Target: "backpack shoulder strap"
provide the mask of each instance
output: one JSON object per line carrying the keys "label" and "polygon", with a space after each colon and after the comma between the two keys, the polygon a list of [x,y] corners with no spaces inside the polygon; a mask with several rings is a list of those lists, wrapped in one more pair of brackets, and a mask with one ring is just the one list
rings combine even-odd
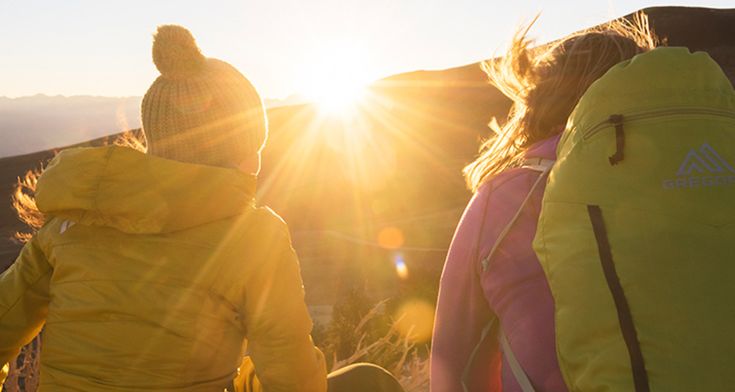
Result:
{"label": "backpack shoulder strap", "polygon": [[511,348],[503,331],[501,330],[499,336],[503,354],[508,363],[514,377],[523,392],[536,392],[528,377],[515,356]]}
{"label": "backpack shoulder strap", "polygon": [[543,172],[549,171],[554,164],[556,160],[537,157],[535,158],[527,158],[523,160],[521,167],[529,169],[536,171]]}
{"label": "backpack shoulder strap", "polygon": [[504,227],[490,251],[481,261],[482,271],[486,271],[489,267],[489,262],[502,241],[508,233],[520,215],[523,209],[540,183],[545,180],[547,176],[554,164],[555,160],[540,158],[533,158],[529,159],[526,159],[521,167],[540,172],[538,176],[516,212],[508,224]]}

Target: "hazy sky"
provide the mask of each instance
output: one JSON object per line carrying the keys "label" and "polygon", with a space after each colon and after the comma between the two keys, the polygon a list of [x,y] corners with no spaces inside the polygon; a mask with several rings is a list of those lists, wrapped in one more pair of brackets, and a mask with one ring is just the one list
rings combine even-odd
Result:
{"label": "hazy sky", "polygon": [[[150,58],[151,35],[159,24],[175,23],[184,25],[193,32],[204,54],[230,62],[251,79],[265,97],[278,98],[305,91],[316,82],[350,69],[356,79],[369,80],[416,69],[439,69],[462,65],[483,59],[504,48],[517,25],[541,12],[541,17],[533,32],[543,42],[656,3],[642,0],[577,1],[483,0],[194,0],[129,0],[125,1],[91,0],[0,0],[0,96],[24,96],[38,93],[72,95],[83,94],[113,96],[142,95],[158,74]],[[734,6],[732,0],[670,0],[668,4],[682,4],[723,8]]]}

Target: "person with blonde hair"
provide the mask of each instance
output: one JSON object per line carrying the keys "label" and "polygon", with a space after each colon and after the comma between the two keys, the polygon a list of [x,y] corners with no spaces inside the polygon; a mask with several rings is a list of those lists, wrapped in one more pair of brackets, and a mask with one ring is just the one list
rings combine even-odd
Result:
{"label": "person with blonde hair", "polygon": [[[548,169],[555,159],[557,143],[571,113],[588,87],[615,65],[653,48],[655,44],[643,17],[635,23],[624,21],[574,34],[546,46],[532,48],[528,33],[531,24],[516,35],[505,57],[484,63],[484,68],[494,86],[513,101],[509,116],[503,125],[491,124],[496,134],[482,145],[479,157],[464,169],[465,178],[474,195],[463,215],[452,242],[441,279],[431,354],[431,390],[435,392],[454,391],[567,391],[556,356],[554,328],[554,302],[544,273],[532,246]],[[528,378],[517,377],[522,373]]]}
{"label": "person with blonde hair", "polygon": [[121,146],[69,149],[56,156],[38,180],[35,201],[46,222],[22,250],[14,264],[0,276],[0,368],[7,364],[43,328],[39,386],[43,390],[124,391],[158,390],[177,391],[306,391],[373,390],[400,391],[400,386],[390,374],[377,366],[355,365],[328,377],[324,357],[311,340],[312,322],[305,303],[300,270],[286,223],[271,209],[256,204],[255,193],[261,153],[268,135],[266,112],[257,90],[239,71],[226,62],[203,56],[190,32],[179,25],[159,26],[151,50],[160,75],[144,95],[141,110],[147,153]]}

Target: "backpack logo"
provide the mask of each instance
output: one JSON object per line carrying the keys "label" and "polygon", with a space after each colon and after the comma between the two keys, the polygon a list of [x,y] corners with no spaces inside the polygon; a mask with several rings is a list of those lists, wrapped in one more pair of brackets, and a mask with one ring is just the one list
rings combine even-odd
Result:
{"label": "backpack logo", "polygon": [[735,168],[727,161],[720,156],[714,148],[705,142],[699,149],[692,149],[687,153],[676,174],[677,178],[664,180],[662,185],[666,189],[689,188],[735,185]]}
{"label": "backpack logo", "polygon": [[722,173],[726,169],[732,173],[735,173],[735,169],[718,154],[709,144],[705,143],[700,147],[699,151],[691,149],[677,172],[677,176],[682,176],[691,175],[693,171],[695,171],[701,174],[706,172],[713,173]]}

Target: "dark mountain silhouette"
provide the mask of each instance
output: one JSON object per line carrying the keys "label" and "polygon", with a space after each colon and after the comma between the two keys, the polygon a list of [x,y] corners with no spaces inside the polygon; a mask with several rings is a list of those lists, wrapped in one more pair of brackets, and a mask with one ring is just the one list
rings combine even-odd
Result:
{"label": "dark mountain silhouette", "polygon": [[[465,188],[460,169],[475,157],[480,139],[489,136],[487,124],[494,115],[501,119],[508,111],[509,101],[488,84],[478,63],[442,71],[421,71],[397,75],[380,81],[371,87],[369,96],[354,118],[325,117],[312,105],[282,106],[268,110],[271,132],[259,188],[260,201],[278,211],[289,224],[302,265],[308,301],[313,304],[328,304],[333,302],[341,285],[360,284],[377,296],[399,293],[433,298],[437,281],[452,234],[470,194]],[[709,52],[735,81],[735,10],[673,7],[647,9],[654,31],[671,45]],[[9,207],[9,196],[17,177],[53,155],[50,151],[0,159],[0,194],[5,195],[0,215],[0,235],[5,238],[22,228]],[[395,250],[380,248],[377,235],[387,226],[401,229],[405,239],[403,246]],[[20,246],[4,239],[0,243],[0,262],[11,263]],[[399,257],[408,265],[409,277],[404,281],[395,274],[393,263]]]}

